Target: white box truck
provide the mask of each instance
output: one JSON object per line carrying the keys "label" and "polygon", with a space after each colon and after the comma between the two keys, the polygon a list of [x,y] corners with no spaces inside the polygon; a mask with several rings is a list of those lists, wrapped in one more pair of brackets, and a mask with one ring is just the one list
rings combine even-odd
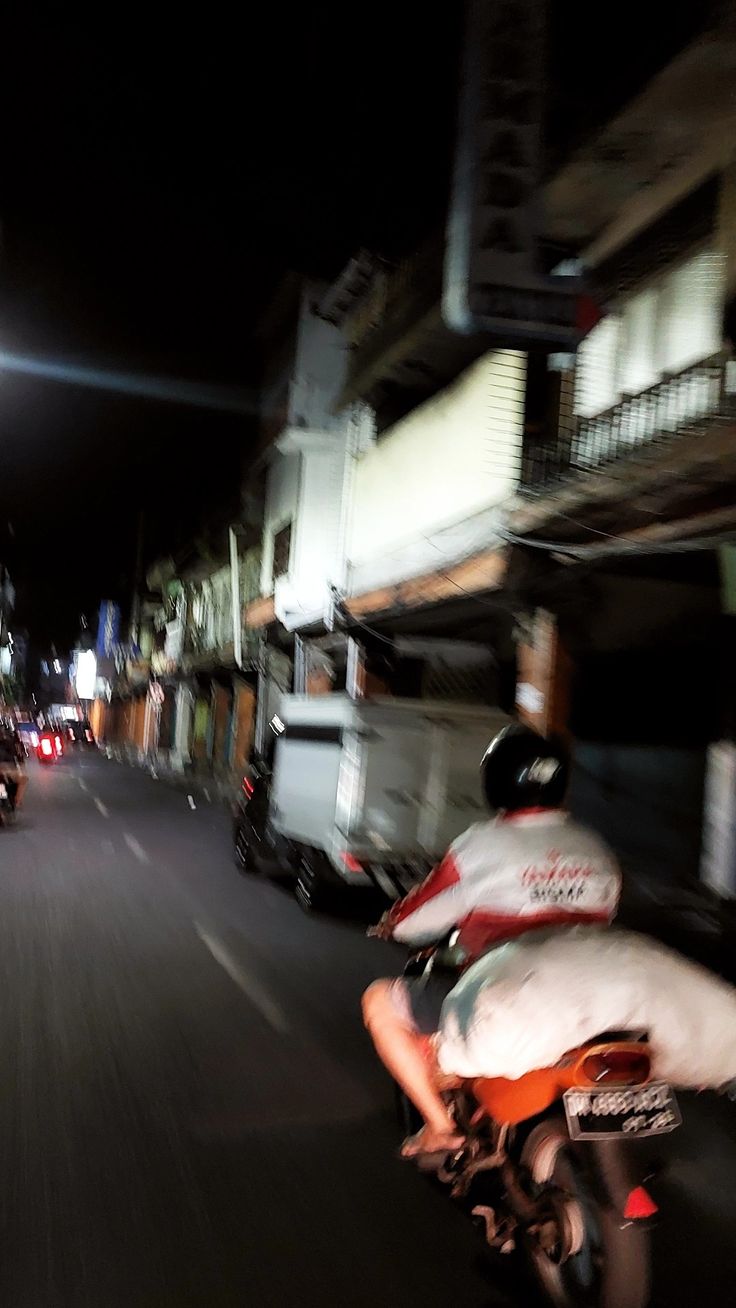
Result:
{"label": "white box truck", "polygon": [[304,907],[311,907],[338,881],[355,886],[377,884],[392,897],[405,893],[445,851],[456,835],[488,815],[481,792],[479,763],[490,740],[510,719],[498,709],[452,702],[393,698],[354,699],[344,693],[319,696],[283,695],[276,725],[280,731],[266,805],[256,839],[292,864],[297,878],[297,896]]}

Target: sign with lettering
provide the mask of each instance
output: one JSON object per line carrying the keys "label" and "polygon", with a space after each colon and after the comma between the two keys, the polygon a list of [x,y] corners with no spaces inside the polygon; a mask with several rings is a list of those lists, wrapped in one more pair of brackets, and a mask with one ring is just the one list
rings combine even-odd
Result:
{"label": "sign with lettering", "polygon": [[577,277],[548,275],[542,265],[542,231],[540,149],[545,58],[545,0],[468,0],[458,133],[444,269],[443,316],[449,328],[462,333],[486,333],[505,346],[537,343],[557,351],[574,351],[581,336],[578,321],[582,287]]}

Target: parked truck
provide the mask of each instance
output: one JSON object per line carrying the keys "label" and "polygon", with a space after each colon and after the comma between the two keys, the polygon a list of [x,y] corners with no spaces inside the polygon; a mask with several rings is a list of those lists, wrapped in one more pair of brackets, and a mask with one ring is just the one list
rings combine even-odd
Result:
{"label": "parked truck", "polygon": [[501,710],[452,702],[392,698],[355,699],[346,694],[306,696],[286,694],[271,724],[275,743],[272,762],[252,768],[244,779],[235,819],[235,851],[240,868],[250,873],[279,867],[294,877],[298,902],[307,910],[323,905],[338,886],[377,886],[394,899],[422,878],[458,834],[487,815],[481,791],[479,765],[488,742],[509,719]]}

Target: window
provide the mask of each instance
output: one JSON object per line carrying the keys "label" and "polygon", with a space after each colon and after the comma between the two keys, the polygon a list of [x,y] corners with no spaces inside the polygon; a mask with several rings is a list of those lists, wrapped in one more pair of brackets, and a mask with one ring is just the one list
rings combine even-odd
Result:
{"label": "window", "polygon": [[272,582],[287,574],[289,569],[291,546],[292,522],[290,521],[277,531],[273,538]]}

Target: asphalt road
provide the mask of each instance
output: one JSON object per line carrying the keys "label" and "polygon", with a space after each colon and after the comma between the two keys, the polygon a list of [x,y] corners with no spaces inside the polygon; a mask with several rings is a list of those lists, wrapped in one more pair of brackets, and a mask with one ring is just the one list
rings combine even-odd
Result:
{"label": "asphalt road", "polygon": [[[390,1086],[373,1058],[357,1012],[360,992],[375,975],[398,969],[402,955],[366,938],[357,919],[306,919],[285,887],[239,877],[231,858],[228,820],[217,806],[199,803],[145,774],[89,754],[47,770],[32,764],[26,808],[16,828],[0,831],[0,1176],[0,1301],[12,1308],[223,1306],[307,1305],[496,1308],[529,1302],[510,1283],[508,1262],[485,1257],[478,1236],[441,1193],[397,1158]],[[736,1281],[736,1108],[710,1095],[683,1100],[686,1126],[666,1143],[671,1165],[663,1190],[665,1220],[655,1236],[657,1306],[730,1303]]]}

